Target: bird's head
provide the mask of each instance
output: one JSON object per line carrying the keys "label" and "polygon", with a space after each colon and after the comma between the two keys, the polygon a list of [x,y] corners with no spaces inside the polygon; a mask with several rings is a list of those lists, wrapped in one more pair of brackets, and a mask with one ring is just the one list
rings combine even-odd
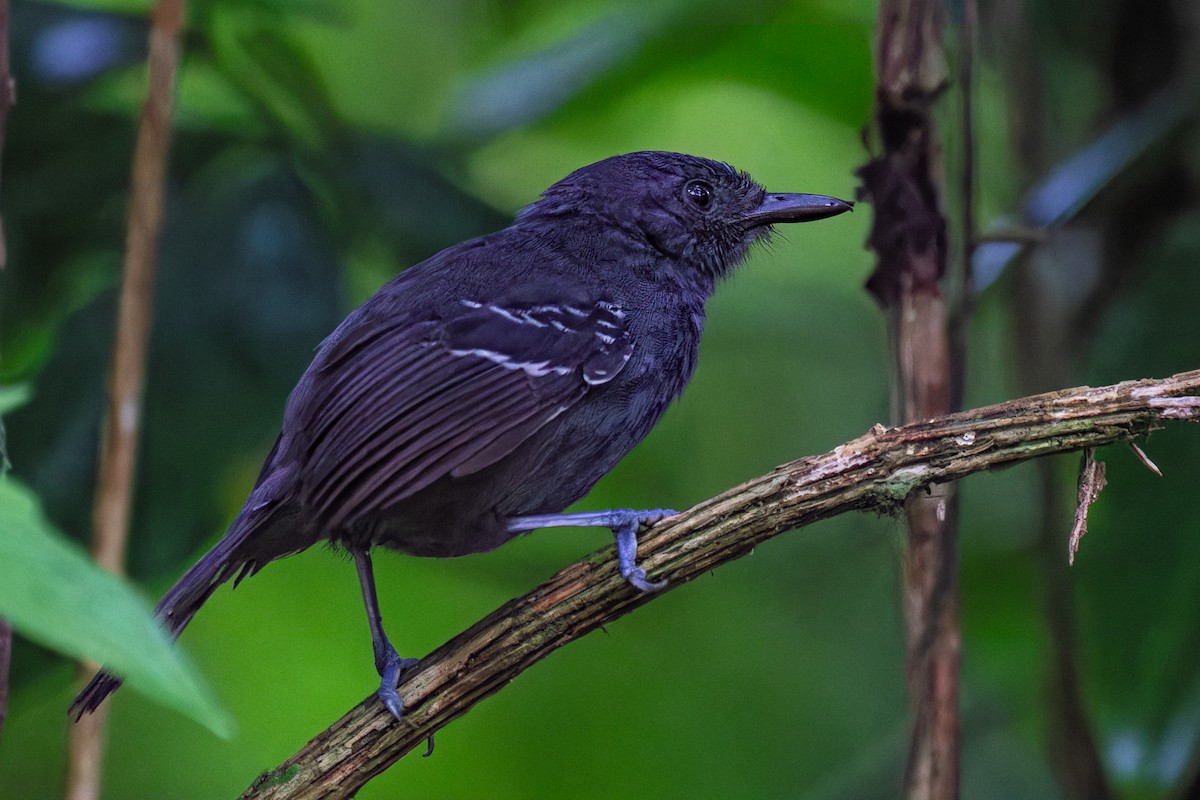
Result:
{"label": "bird's head", "polygon": [[541,200],[522,211],[522,217],[597,217],[609,223],[615,235],[631,236],[672,261],[694,267],[711,279],[722,277],[741,262],[752,242],[768,235],[774,224],[822,219],[851,210],[852,203],[828,196],[768,192],[746,174],[718,161],[677,153],[646,151],[612,157],[579,169],[546,190]]}

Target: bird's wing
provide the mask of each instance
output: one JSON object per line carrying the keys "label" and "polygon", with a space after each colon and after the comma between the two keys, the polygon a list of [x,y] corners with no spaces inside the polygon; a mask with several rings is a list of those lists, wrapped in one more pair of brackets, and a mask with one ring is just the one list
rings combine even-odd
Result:
{"label": "bird's wing", "polygon": [[602,300],[589,304],[493,304],[463,299],[451,318],[414,324],[364,319],[326,346],[302,383],[297,422],[306,445],[303,472],[315,510],[334,527],[394,505],[442,477],[468,475],[495,463],[585,394],[590,387],[608,382],[622,369],[632,353],[632,343],[621,308]]}

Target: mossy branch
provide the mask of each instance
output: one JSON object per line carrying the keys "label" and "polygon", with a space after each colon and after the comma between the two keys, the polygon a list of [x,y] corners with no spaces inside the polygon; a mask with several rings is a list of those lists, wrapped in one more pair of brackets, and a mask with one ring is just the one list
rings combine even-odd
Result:
{"label": "mossy branch", "polygon": [[[1200,369],[1159,380],[1130,381],[1106,387],[1062,390],[892,428],[879,426],[827,453],[790,462],[658,524],[640,539],[639,560],[654,579],[669,578],[667,591],[745,554],[773,536],[852,510],[894,513],[911,492],[994,468],[1044,456],[1136,439],[1172,420],[1200,421]],[[244,800],[346,798],[426,739],[556,649],[662,595],[637,592],[619,577],[612,547],[565,568],[525,596],[510,601],[421,661],[399,687],[409,710],[405,723],[397,723],[372,694],[277,768],[260,776],[242,796]],[[1064,520],[1064,559],[1071,521]]]}

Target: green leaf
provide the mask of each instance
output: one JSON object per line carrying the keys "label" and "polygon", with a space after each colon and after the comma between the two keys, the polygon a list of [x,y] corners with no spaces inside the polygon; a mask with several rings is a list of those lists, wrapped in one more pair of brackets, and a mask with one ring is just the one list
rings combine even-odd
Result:
{"label": "green leaf", "polygon": [[104,664],[125,678],[126,682],[156,701],[177,710],[226,739],[233,733],[232,721],[194,667],[166,635],[145,603],[130,587],[98,567],[59,534],[46,519],[33,492],[10,477],[0,480],[0,614],[8,618],[14,629],[30,639],[74,658],[87,658]]}
{"label": "green leaf", "polygon": [[0,385],[0,476],[4,475],[11,466],[7,454],[6,433],[2,417],[9,412],[27,403],[32,394],[29,384],[17,384],[15,385]]}
{"label": "green leaf", "polygon": [[645,7],[628,8],[583,26],[577,31],[533,53],[504,64],[473,79],[464,87],[456,104],[450,109],[449,133],[465,140],[483,140],[536,121],[550,114],[616,65],[632,56],[660,26],[666,15],[651,15]]}
{"label": "green leaf", "polygon": [[225,13],[214,15],[208,27],[216,66],[234,88],[241,92],[272,122],[280,126],[294,140],[315,150],[325,148],[341,129],[341,122],[333,100],[312,54],[294,40],[287,31],[274,24],[264,25],[252,15]]}
{"label": "green leaf", "polygon": [[15,384],[13,385],[0,385],[0,415],[6,414],[27,403],[33,394],[29,384]]}

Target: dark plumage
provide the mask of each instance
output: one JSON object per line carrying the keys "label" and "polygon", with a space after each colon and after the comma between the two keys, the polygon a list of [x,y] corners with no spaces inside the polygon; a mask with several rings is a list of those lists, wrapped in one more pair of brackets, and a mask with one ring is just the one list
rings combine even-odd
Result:
{"label": "dark plumage", "polygon": [[[578,170],[550,188],[502,231],[446,249],[399,275],[358,308],[326,340],[287,401],[281,432],[242,511],[222,538],[160,601],[156,613],[175,637],[220,584],[249,576],[273,561],[327,539],[354,555],[367,606],[383,700],[398,718],[403,714],[396,679],[412,661],[400,658],[382,631],[368,550],[379,545],[422,556],[447,557],[492,550],[525,530],[552,525],[602,525],[616,533],[622,575],[642,591],[657,588],[635,564],[637,528],[671,513],[659,510],[562,514],[644,437],[693,376],[707,301],[716,281],[742,261],[750,245],[777,223],[820,219],[850,210],[850,203],[823,196],[772,194],[726,164],[674,153],[645,152],[613,157]],[[121,681],[101,671],[73,702],[74,716],[95,709]]]}

